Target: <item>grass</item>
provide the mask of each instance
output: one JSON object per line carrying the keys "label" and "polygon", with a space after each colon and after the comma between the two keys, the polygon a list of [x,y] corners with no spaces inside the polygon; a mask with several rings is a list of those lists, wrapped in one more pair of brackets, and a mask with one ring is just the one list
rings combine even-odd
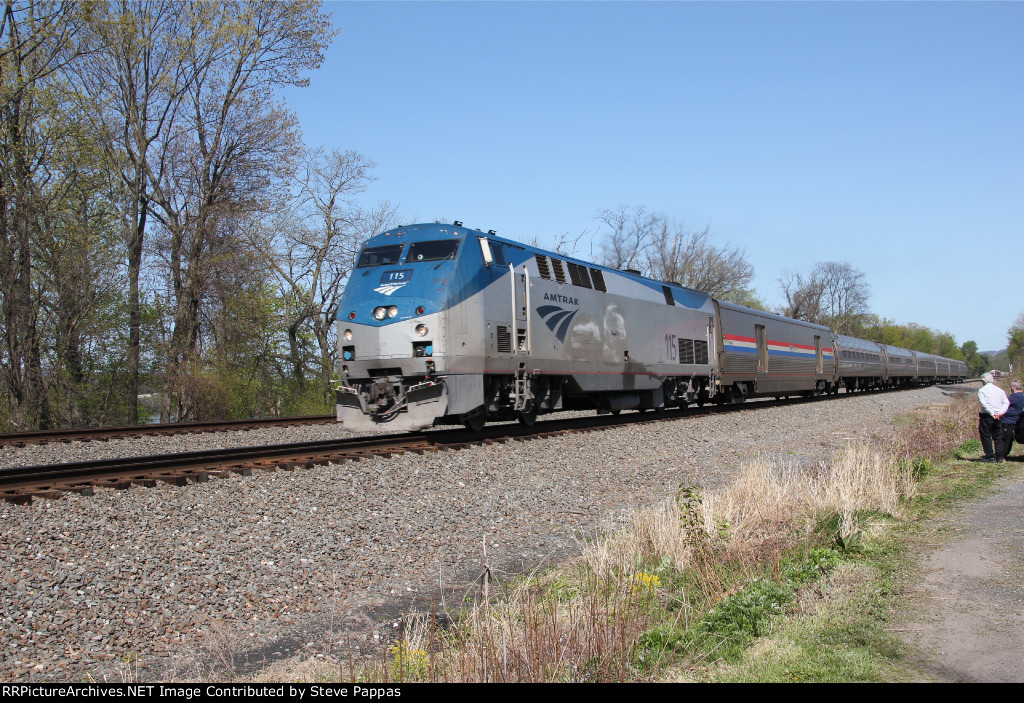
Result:
{"label": "grass", "polygon": [[620,532],[584,544],[583,557],[569,565],[502,584],[485,583],[471,603],[454,613],[420,615],[390,651],[370,665],[338,673],[338,679],[368,682],[401,681],[503,682],[784,681],[902,681],[916,678],[905,658],[905,646],[889,624],[914,551],[940,529],[928,519],[958,502],[979,496],[997,479],[1016,470],[1016,465],[977,464],[976,413],[970,401],[954,401],[893,422],[891,435],[870,446],[849,446],[825,463],[812,467],[761,459],[748,460],[735,482],[707,495],[684,485],[672,501],[637,513]]}

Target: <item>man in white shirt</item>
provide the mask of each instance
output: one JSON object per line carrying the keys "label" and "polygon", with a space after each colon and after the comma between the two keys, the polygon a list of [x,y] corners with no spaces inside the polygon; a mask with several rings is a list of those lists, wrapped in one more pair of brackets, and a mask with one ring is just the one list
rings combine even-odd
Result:
{"label": "man in white shirt", "polygon": [[1002,437],[1002,427],[1000,419],[1009,407],[1009,402],[1004,391],[994,384],[994,379],[991,373],[985,372],[981,378],[984,383],[983,387],[979,389],[978,396],[982,409],[979,413],[979,433],[984,453],[984,457],[981,461],[988,463],[1001,462],[1005,460],[1000,454],[1003,446]]}

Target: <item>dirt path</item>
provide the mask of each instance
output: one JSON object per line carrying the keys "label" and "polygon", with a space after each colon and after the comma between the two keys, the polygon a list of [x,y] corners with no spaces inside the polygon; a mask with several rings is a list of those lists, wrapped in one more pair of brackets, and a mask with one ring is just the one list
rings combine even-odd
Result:
{"label": "dirt path", "polygon": [[913,646],[916,652],[915,662],[923,679],[944,682],[1024,682],[1024,477],[1018,476],[995,485],[997,495],[966,505],[961,513],[950,517],[959,524],[956,536],[920,558],[921,573],[906,607],[904,640]]}

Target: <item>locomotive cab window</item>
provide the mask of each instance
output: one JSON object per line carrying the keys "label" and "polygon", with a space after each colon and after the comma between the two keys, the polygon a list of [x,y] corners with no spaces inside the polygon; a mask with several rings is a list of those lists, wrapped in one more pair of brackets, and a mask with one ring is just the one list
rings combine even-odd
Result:
{"label": "locomotive cab window", "polygon": [[397,264],[400,259],[404,244],[397,244],[378,247],[370,247],[363,250],[356,265],[356,268],[365,268],[377,266]]}
{"label": "locomotive cab window", "polygon": [[504,248],[501,244],[493,243],[491,247],[495,263],[503,268],[508,265],[504,252]]}
{"label": "locomotive cab window", "polygon": [[411,244],[406,259],[406,264],[413,263],[431,261],[439,261],[447,259],[454,259],[457,251],[459,242],[456,240],[437,240],[439,241],[416,242]]}

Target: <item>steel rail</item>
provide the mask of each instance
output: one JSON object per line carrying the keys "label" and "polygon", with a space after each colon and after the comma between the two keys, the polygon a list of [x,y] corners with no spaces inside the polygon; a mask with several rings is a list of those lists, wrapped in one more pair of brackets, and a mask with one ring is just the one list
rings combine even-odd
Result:
{"label": "steel rail", "polygon": [[277,418],[258,418],[242,420],[210,421],[183,423],[161,423],[141,425],[110,426],[0,433],[0,446],[21,446],[59,442],[102,440],[120,437],[132,437],[146,435],[166,435],[251,429],[268,426],[290,426],[308,424],[323,424],[336,421],[335,415],[320,415]]}
{"label": "steel rail", "polygon": [[688,417],[757,409],[792,403],[827,402],[862,395],[858,393],[832,397],[794,398],[782,400],[761,399],[753,402],[616,415],[610,414],[539,421],[532,428],[513,423],[487,425],[482,431],[455,429],[356,437],[285,444],[257,446],[31,466],[0,468],[0,498],[17,503],[31,503],[34,498],[58,498],[65,492],[91,494],[96,486],[125,489],[135,485],[153,486],[159,481],[180,485],[207,480],[213,476],[226,477],[234,473],[249,475],[254,469],[282,469],[311,468],[331,462],[405,453],[420,453],[467,448],[471,446],[556,436],[576,432],[596,431],[610,427],[682,419]]}

